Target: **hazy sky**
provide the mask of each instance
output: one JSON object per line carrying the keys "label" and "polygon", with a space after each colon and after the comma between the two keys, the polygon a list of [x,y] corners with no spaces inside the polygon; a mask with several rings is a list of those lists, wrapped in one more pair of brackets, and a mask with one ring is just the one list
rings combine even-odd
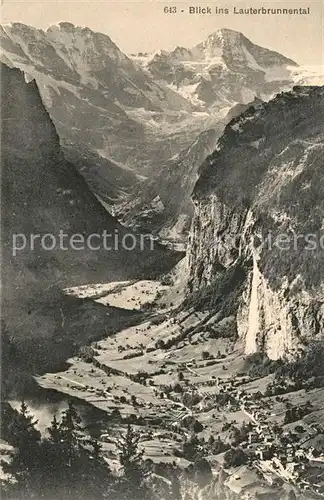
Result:
{"label": "hazy sky", "polygon": [[[127,53],[163,49],[173,49],[176,45],[191,47],[204,39],[215,30],[225,27],[241,31],[255,43],[276,50],[302,64],[324,64],[324,37],[323,33],[324,3],[320,0],[314,0],[302,2],[289,0],[283,1],[268,1],[248,0],[232,2],[224,0],[214,2],[175,2],[156,0],[128,1],[94,0],[90,1],[70,0],[45,0],[41,1],[19,0],[2,0],[1,13],[1,22],[19,21],[42,29],[60,21],[68,21],[81,26],[87,26],[92,29],[109,35],[122,51]],[[268,7],[287,8],[310,7],[311,15],[270,15],[260,16],[256,15],[242,16],[232,14],[228,15],[194,15],[187,12],[189,5],[196,6],[227,7],[232,11],[233,7]],[[178,14],[164,14],[164,6],[177,6]],[[182,8],[185,12],[181,13]]]}

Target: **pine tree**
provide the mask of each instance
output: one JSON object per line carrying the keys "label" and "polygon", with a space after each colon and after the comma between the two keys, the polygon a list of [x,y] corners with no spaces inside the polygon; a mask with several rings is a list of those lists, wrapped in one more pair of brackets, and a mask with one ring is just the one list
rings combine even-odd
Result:
{"label": "pine tree", "polygon": [[131,477],[133,469],[138,468],[142,459],[143,451],[139,451],[138,447],[140,439],[140,435],[134,431],[132,427],[128,424],[126,434],[123,439],[119,440],[117,443],[117,447],[120,453],[119,455],[120,463],[124,467],[125,476]]}
{"label": "pine tree", "polygon": [[95,439],[91,439],[89,443],[90,445],[90,450],[84,457],[84,482],[85,480],[89,493],[88,498],[90,494],[94,500],[101,498],[106,498],[109,493],[108,499],[115,498],[114,491],[114,486],[115,479],[111,473],[110,469],[103,457],[102,452],[102,445]]}
{"label": "pine tree", "polygon": [[148,490],[145,484],[145,481],[142,460],[144,451],[139,451],[138,447],[140,439],[140,435],[128,424],[126,434],[121,439],[117,441],[116,445],[119,452],[119,460],[124,472],[124,477],[121,485],[122,497],[128,500],[130,498],[135,499],[139,498],[143,499],[148,498]]}
{"label": "pine tree", "polygon": [[55,444],[59,445],[61,441],[61,437],[60,426],[59,422],[56,417],[56,415],[54,415],[52,421],[51,420],[51,425],[47,430],[49,434],[50,438],[50,441],[54,444]]}
{"label": "pine tree", "polygon": [[24,447],[29,449],[30,446],[35,446],[40,441],[41,437],[41,432],[35,428],[38,422],[29,412],[29,410],[25,402],[22,401],[20,409],[16,416],[9,427],[9,431],[11,434],[11,444],[23,452]]}
{"label": "pine tree", "polygon": [[68,402],[68,407],[62,414],[60,421],[54,416],[50,426],[47,430],[49,437],[43,442],[44,462],[46,465],[46,474],[48,482],[47,487],[48,491],[56,492],[60,491],[60,495],[67,499],[75,499],[82,494],[82,488],[86,486],[84,479],[85,458],[86,452],[83,448],[83,428],[81,424],[81,419],[77,411],[72,402]]}
{"label": "pine tree", "polygon": [[6,435],[10,437],[10,442],[16,447],[11,462],[2,464],[4,471],[12,475],[17,482],[13,485],[6,485],[4,491],[8,497],[18,500],[31,500],[64,498],[64,500],[77,500],[81,499],[98,500],[105,498],[112,491],[113,483],[113,476],[102,454],[102,448],[98,440],[88,434],[75,407],[71,402],[59,420],[55,415],[47,432],[48,436],[43,439],[36,427],[37,422],[28,410],[27,406],[23,401],[20,411],[12,412],[15,418],[7,419]]}
{"label": "pine tree", "polygon": [[65,456],[63,453],[64,445],[60,428],[60,422],[55,415],[54,415],[49,428],[47,428],[48,437],[42,440],[41,451],[44,476],[43,489],[44,487],[45,497],[54,497],[55,493],[60,489],[64,490],[67,472],[66,461],[64,460]]}
{"label": "pine tree", "polygon": [[68,468],[73,469],[75,461],[77,461],[79,455],[80,447],[80,443],[79,439],[82,431],[81,419],[76,410],[72,402],[68,402],[68,407],[63,413],[60,425],[59,426],[59,430],[61,442],[61,449],[62,457],[65,463]]}
{"label": "pine tree", "polygon": [[15,482],[9,489],[12,490],[17,498],[37,498],[40,486],[40,477],[39,473],[41,464],[40,447],[41,434],[36,427],[37,422],[31,414],[25,402],[23,400],[19,411],[13,413],[13,417],[8,427],[7,431],[8,439],[15,449],[10,463],[2,462],[2,466],[5,472],[14,478]]}
{"label": "pine tree", "polygon": [[89,436],[74,405],[70,402],[68,407],[63,413],[60,421],[54,417],[48,430],[49,438],[44,441],[45,457],[43,461],[47,461],[47,476],[48,480],[47,493],[52,492],[54,497],[59,492],[64,499],[75,500],[82,498],[97,500],[103,497],[106,492],[110,490],[112,479],[111,472],[102,455],[102,445],[94,438]]}

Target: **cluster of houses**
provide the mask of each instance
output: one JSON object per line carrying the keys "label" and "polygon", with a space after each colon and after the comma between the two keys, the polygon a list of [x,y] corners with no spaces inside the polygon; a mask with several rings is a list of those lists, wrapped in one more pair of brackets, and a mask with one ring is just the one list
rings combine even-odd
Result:
{"label": "cluster of houses", "polygon": [[[324,430],[317,426],[308,425],[306,432],[296,439],[292,439],[292,433],[279,425],[267,422],[269,417],[276,416],[271,411],[271,404],[267,400],[256,397],[256,395],[240,389],[241,382],[231,379],[221,380],[217,379],[199,383],[199,387],[205,386],[209,387],[215,386],[219,389],[215,394],[209,393],[195,386],[193,390],[197,391],[201,397],[201,401],[194,407],[194,413],[198,414],[223,405],[223,409],[234,412],[241,410],[248,418],[251,425],[251,429],[246,440],[239,445],[249,457],[249,462],[252,466],[260,471],[270,484],[278,479],[293,484],[300,489],[315,493],[320,497],[324,496]],[[310,445],[319,435],[323,435],[323,443],[318,446]]]}
{"label": "cluster of houses", "polygon": [[[233,390],[233,385],[222,385],[222,391],[230,391],[231,397],[235,399],[237,405],[245,414],[253,426],[246,442],[241,443],[241,447],[247,452],[253,465],[263,473],[270,482],[276,476],[297,486],[301,489],[310,491],[324,497],[324,430],[319,425],[313,426],[308,426],[308,432],[299,439],[291,439],[291,432],[277,425],[266,422],[269,416],[270,406],[267,401],[261,400],[256,404],[255,399],[252,394],[238,390]],[[318,440],[319,446],[314,442],[322,435],[323,440]],[[315,446],[309,445],[312,440]],[[314,476],[310,481],[310,475]]]}

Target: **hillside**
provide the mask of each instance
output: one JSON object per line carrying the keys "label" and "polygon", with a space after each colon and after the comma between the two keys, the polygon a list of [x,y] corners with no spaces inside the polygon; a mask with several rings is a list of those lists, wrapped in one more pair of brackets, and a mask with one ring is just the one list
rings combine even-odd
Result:
{"label": "hillside", "polygon": [[[268,103],[259,103],[231,121],[217,144],[216,149],[202,165],[194,191],[195,214],[190,238],[189,279],[186,298],[180,307],[159,309],[156,303],[155,317],[93,345],[89,358],[75,357],[69,360],[70,367],[58,373],[48,373],[37,379],[40,386],[80,400],[106,413],[108,422],[101,425],[101,438],[105,455],[112,465],[116,463],[116,435],[131,421],[141,436],[141,445],[145,458],[161,471],[167,466],[178,471],[184,488],[176,498],[230,498],[255,499],[259,498],[313,500],[323,497],[324,376],[323,371],[323,318],[322,248],[308,248],[302,235],[312,234],[320,241],[322,230],[323,93],[324,89],[319,87],[295,87],[291,92],[280,94]],[[205,483],[197,471],[194,484],[183,479],[182,472],[195,469],[202,456],[210,465],[212,475]],[[116,300],[115,292],[107,290],[101,300],[108,304]],[[128,297],[128,287],[124,286],[118,300]],[[288,235],[282,249],[280,234]],[[294,234],[300,235],[294,248]],[[80,289],[77,294],[88,293]]]}
{"label": "hillside", "polygon": [[[157,150],[152,142],[152,138],[160,134],[159,122],[163,117],[171,121],[192,109],[191,105],[180,95],[157,83],[129,58],[119,50],[109,36],[63,22],[50,27],[45,31],[18,23],[1,26],[1,46],[2,60],[8,65],[20,68],[36,79],[44,103],[52,118],[64,147],[68,149],[77,150],[80,146],[84,156],[88,151],[118,163],[122,176],[130,168],[134,171],[145,172],[145,164]],[[83,174],[87,179],[87,169],[83,169]],[[107,167],[107,177],[109,180],[110,172]],[[132,185],[129,179],[128,188]]]}
{"label": "hillside", "polygon": [[201,133],[191,145],[166,163],[165,167],[156,178],[149,180],[145,183],[139,184],[134,194],[118,207],[117,213],[125,223],[143,232],[151,232],[171,241],[186,243],[193,213],[193,207],[191,195],[198,176],[198,169],[208,154],[212,152],[216,144],[221,127],[220,125],[217,130],[211,129]]}
{"label": "hillside", "polygon": [[[167,302],[168,296],[176,296],[172,277],[162,283],[150,280],[125,281],[119,253],[113,263],[120,272],[117,283],[89,282],[97,277],[87,269],[87,284],[68,276],[54,298],[47,298],[47,259],[35,266],[33,284],[20,289],[11,305],[22,321],[19,343],[12,327],[5,331],[5,394],[12,394],[13,379],[23,359],[27,370],[34,374],[38,392],[46,401],[45,409],[50,415],[72,398],[95,425],[101,455],[119,477],[117,440],[129,424],[137,431],[148,477],[159,487],[158,494],[161,499],[207,498],[212,500],[257,498],[315,500],[323,496],[323,400],[323,299],[321,274],[313,271],[321,268],[321,252],[310,253],[304,246],[279,252],[266,246],[269,230],[274,237],[282,233],[321,235],[322,222],[323,88],[296,88],[291,93],[282,93],[268,103],[256,103],[230,122],[213,152],[202,165],[194,191],[194,221],[191,235],[188,269],[185,261],[178,267],[179,275],[190,275],[185,299],[181,305]],[[51,216],[80,231],[80,217],[75,221],[63,202],[59,215],[53,190],[62,169],[65,178],[77,174],[61,153],[55,130],[40,100],[35,83],[25,84],[22,72],[4,68],[6,91],[10,104],[4,122],[4,139],[17,136],[17,143],[4,149],[7,165],[6,196],[12,172],[17,172],[14,194],[21,194],[25,203],[34,184],[16,189],[27,166],[30,178],[36,172],[44,192],[33,196],[22,212],[18,201],[7,217],[17,230],[53,230]],[[101,221],[100,210],[106,213],[82,180],[79,193],[94,211],[94,219],[89,215],[89,230]],[[58,257],[49,269],[52,276],[58,262],[63,270],[68,260]],[[21,278],[27,276],[28,261],[20,259]],[[35,387],[20,389],[20,393],[35,395]],[[26,299],[33,298],[33,308],[28,315]],[[76,263],[84,264],[82,254],[73,257]],[[77,214],[83,217],[87,204],[83,203]],[[33,135],[26,133],[29,115]],[[107,224],[116,225],[116,220],[109,216]],[[24,110],[22,120],[16,109]],[[35,317],[31,327],[28,316]]]}

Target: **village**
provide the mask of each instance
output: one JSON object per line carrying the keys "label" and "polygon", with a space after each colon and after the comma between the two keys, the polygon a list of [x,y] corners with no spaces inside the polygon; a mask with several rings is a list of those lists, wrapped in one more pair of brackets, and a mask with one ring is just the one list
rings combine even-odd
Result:
{"label": "village", "polygon": [[[230,413],[241,411],[247,419],[248,423],[244,423],[232,442],[231,446],[244,452],[245,457],[244,462],[261,473],[264,479],[272,485],[282,481],[291,483],[299,489],[312,492],[320,497],[324,497],[324,429],[321,424],[300,422],[301,418],[311,412],[312,407],[311,403],[278,414],[274,413],[271,407],[271,402],[258,392],[250,393],[239,387],[250,378],[245,376],[240,378],[232,377],[228,379],[219,379],[205,382],[192,387],[192,392],[201,395],[201,401],[190,412],[199,420],[199,415],[211,410],[218,411],[225,410]],[[218,388],[216,393],[210,394],[200,388],[205,386]],[[274,417],[282,417],[282,425],[272,421]],[[295,421],[289,422],[289,415],[295,415]],[[286,427],[294,422],[294,426]]]}
{"label": "village", "polygon": [[[49,373],[37,378],[39,385],[85,402],[107,414],[110,423],[102,431],[103,444],[111,463],[115,462],[114,437],[124,425],[132,423],[141,434],[145,458],[151,460],[186,467],[200,456],[207,457],[215,474],[222,469],[228,474],[227,486],[236,493],[249,492],[256,488],[270,492],[284,484],[317,499],[324,497],[324,430],[323,413],[324,389],[320,386],[295,387],[289,378],[277,379],[271,374],[264,376],[249,373],[246,359],[229,338],[219,338],[213,334],[213,318],[203,313],[190,311],[178,315],[176,322],[171,314],[163,314],[136,326],[124,330],[81,350],[77,356],[68,360],[69,368],[61,373]],[[148,300],[146,290],[150,283],[140,283],[136,285],[142,291],[143,301]],[[118,291],[118,301],[124,293]]]}

